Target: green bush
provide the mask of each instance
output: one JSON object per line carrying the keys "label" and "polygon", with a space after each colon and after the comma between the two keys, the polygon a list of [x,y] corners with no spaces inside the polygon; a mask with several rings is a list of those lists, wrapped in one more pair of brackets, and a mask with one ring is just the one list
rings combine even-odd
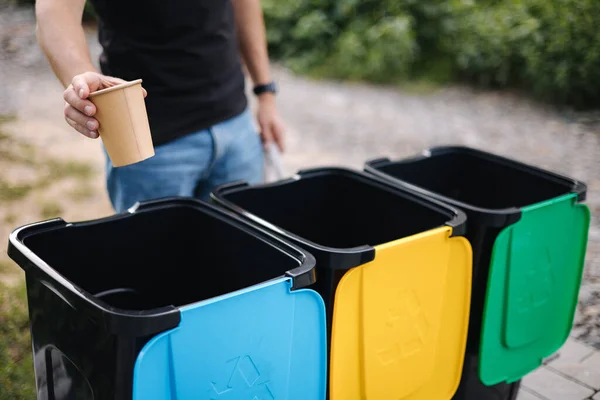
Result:
{"label": "green bush", "polygon": [[539,26],[538,33],[525,46],[524,56],[526,63],[526,79],[531,82],[532,90],[543,96],[548,96],[558,101],[581,106],[600,103],[600,30],[598,26],[600,19],[600,3],[596,0],[565,0],[557,1],[531,0],[530,14],[538,21]]}
{"label": "green bush", "polygon": [[95,10],[92,4],[88,1],[85,5],[84,7],[83,16],[83,20],[86,21],[92,21],[96,20],[97,15]]}
{"label": "green bush", "polygon": [[504,86],[521,79],[523,72],[523,57],[526,50],[524,44],[534,40],[538,32],[539,22],[529,14],[527,7],[518,2],[502,2],[486,7],[472,6],[455,15],[451,25],[447,27],[446,34],[441,40],[441,45],[445,52],[453,55],[456,68],[462,76],[476,81],[487,86]]}
{"label": "green bush", "polygon": [[444,79],[465,79],[485,86],[500,87],[518,86],[529,90],[539,97],[578,106],[598,106],[600,102],[600,33],[596,26],[600,13],[600,2],[595,0],[282,0],[263,0],[270,53],[298,72],[324,75],[348,79],[360,79],[378,82],[391,82],[431,73]]}
{"label": "green bush", "polygon": [[577,106],[596,105],[600,103],[600,43],[600,32],[595,25],[600,15],[600,2],[593,0],[504,0],[487,7],[474,7],[467,13],[456,17],[456,28],[446,36],[446,50],[455,55],[456,68],[469,77],[487,85],[503,86],[516,85],[529,89],[535,94],[555,102],[571,104]]}
{"label": "green bush", "polygon": [[348,79],[364,79],[383,82],[399,80],[408,73],[418,51],[416,44],[412,17],[403,12],[405,3],[391,0],[263,0],[263,5],[268,36],[269,51],[273,57],[285,60],[286,64],[296,71],[313,73],[318,75]]}
{"label": "green bush", "polygon": [[409,73],[410,65],[415,59],[417,50],[413,32],[411,28],[412,22],[410,18],[405,16],[397,16],[384,18],[374,25],[370,26],[363,21],[358,21],[343,32],[337,41],[332,54],[327,61],[327,69],[324,74],[331,73],[338,77],[351,80],[367,80],[375,82],[386,82],[404,78]]}

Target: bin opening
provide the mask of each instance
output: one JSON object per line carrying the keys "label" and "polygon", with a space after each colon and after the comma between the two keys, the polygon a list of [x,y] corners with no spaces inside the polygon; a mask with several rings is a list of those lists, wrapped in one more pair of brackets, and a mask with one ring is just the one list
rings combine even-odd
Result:
{"label": "bin opening", "polygon": [[299,180],[287,181],[275,185],[253,186],[221,192],[222,198],[270,223],[313,243],[333,248],[350,248],[367,245],[375,246],[442,226],[449,220],[448,216],[409,197],[403,197],[401,193],[372,184],[361,176],[335,172],[303,177]]}
{"label": "bin opening", "polygon": [[117,288],[103,291],[94,295],[95,297],[100,299],[114,307],[128,309],[144,309],[144,304],[147,304],[147,301],[144,297],[138,290],[131,288]]}
{"label": "bin opening", "polygon": [[107,221],[72,224],[32,234],[24,238],[24,245],[70,282],[113,307],[129,310],[147,310],[172,305],[178,307],[228,293],[279,277],[300,265],[300,261],[253,235],[228,223],[211,213],[207,213],[190,206],[178,206],[138,212],[128,216]]}
{"label": "bin opening", "polygon": [[461,152],[437,154],[432,156],[404,162],[392,163],[376,167],[381,172],[466,204],[481,208],[494,209],[519,208],[570,193],[573,188],[567,181],[563,183],[522,167],[505,164],[478,155]]}

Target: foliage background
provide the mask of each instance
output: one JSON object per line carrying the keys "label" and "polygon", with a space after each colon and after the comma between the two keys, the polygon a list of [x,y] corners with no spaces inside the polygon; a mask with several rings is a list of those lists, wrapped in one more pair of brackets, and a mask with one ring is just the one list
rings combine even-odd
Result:
{"label": "foliage background", "polygon": [[595,107],[600,101],[600,31],[596,28],[600,20],[600,2],[595,0],[295,0],[262,0],[268,32],[270,54],[297,72],[317,76],[350,80],[365,80],[380,83],[393,83],[410,79],[425,79],[439,82],[466,81],[489,88],[518,87],[546,100],[581,107]]}

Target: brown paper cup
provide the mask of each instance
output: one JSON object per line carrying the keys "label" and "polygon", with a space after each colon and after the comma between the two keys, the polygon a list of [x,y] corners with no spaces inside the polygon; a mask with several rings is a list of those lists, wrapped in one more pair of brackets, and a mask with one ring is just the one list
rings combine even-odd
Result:
{"label": "brown paper cup", "polygon": [[136,163],[151,157],[155,154],[141,85],[142,79],[117,85],[91,93],[89,97],[90,101],[94,103],[97,109],[95,117],[99,122],[99,134],[114,167],[118,167]]}

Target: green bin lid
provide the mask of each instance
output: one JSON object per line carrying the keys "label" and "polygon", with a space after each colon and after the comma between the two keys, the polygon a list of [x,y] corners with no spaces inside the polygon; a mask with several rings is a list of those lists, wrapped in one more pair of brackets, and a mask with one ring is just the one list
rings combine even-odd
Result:
{"label": "green bin lid", "polygon": [[488,386],[503,382],[515,382],[542,365],[543,359],[551,355],[566,342],[572,327],[584,265],[590,219],[588,206],[577,202],[577,193],[573,193],[523,208],[521,219],[503,230],[496,239],[492,253],[482,328],[479,374],[482,381]]}

